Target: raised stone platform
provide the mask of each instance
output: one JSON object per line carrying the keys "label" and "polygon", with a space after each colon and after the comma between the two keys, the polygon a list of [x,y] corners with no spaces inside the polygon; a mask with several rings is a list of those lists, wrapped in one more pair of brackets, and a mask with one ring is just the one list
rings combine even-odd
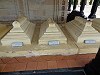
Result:
{"label": "raised stone platform", "polygon": [[74,40],[73,43],[74,41],[77,46],[79,50],[79,54],[93,53],[97,53],[98,50],[100,45],[100,34],[96,29],[92,27],[92,22],[91,21],[87,21],[87,20],[80,17],[76,17],[75,19],[70,22],[69,22],[66,24],[65,25],[66,28]]}
{"label": "raised stone platform", "polygon": [[9,45],[9,47],[12,43],[17,42],[22,42],[24,44],[31,44],[32,39],[35,27],[35,24],[32,23],[28,21],[28,19],[24,17],[20,17],[17,21],[15,21],[12,23],[13,27],[10,31],[11,32],[7,33],[8,34],[4,36],[1,41],[2,45],[5,46]]}
{"label": "raised stone platform", "polygon": [[[66,24],[61,25],[60,23],[58,26],[63,34],[67,38],[66,43],[62,43],[58,45],[53,45],[43,44],[39,44],[38,42],[40,38],[40,34],[42,25],[39,23],[37,23],[36,28],[35,26],[34,33],[36,35],[33,35],[32,42],[33,43],[29,45],[25,45],[21,47],[17,47],[5,46],[0,45],[0,57],[15,57],[24,56],[28,57],[33,56],[50,55],[67,55],[82,54],[93,53],[97,53],[98,49],[100,45],[100,43],[90,44],[81,43],[77,43],[73,37],[71,35],[66,28]],[[51,36],[50,35],[49,38],[54,36],[56,37],[57,36],[59,35],[57,35],[55,36],[55,35]],[[41,36],[47,37],[49,37],[46,35],[44,36],[44,34]],[[50,30],[48,29],[47,31],[51,31],[51,28]],[[83,28],[85,27],[83,24]],[[46,28],[45,25],[44,28]],[[56,31],[55,29],[54,32]],[[80,24],[79,22],[78,24]],[[53,27],[55,27],[54,25]]]}
{"label": "raised stone platform", "polygon": [[86,41],[91,40],[89,41],[93,40],[97,43],[100,43],[100,39],[99,36],[100,38],[100,33],[92,27],[92,22],[91,21],[87,21],[87,20],[80,17],[76,17],[73,21],[69,22],[66,24],[66,28],[74,39],[77,43],[84,43],[85,40],[88,40]]}
{"label": "raised stone platform", "polygon": [[97,18],[93,20],[93,22],[92,26],[100,33],[100,18]]}
{"label": "raised stone platform", "polygon": [[59,28],[58,24],[55,23],[52,19],[48,19],[48,20],[44,22],[41,26],[39,38],[39,44],[49,44],[49,42],[53,42],[54,41],[59,43],[57,44],[67,44],[67,39],[60,28]]}
{"label": "raised stone platform", "polygon": [[49,55],[73,55],[78,53],[78,49],[74,42],[73,42],[71,37],[70,39],[69,33],[67,33],[66,29],[61,25],[59,25],[61,30],[62,30],[64,34],[68,39],[68,43],[67,44],[63,44],[52,46],[45,44],[38,44],[39,35],[41,26],[41,24],[37,24],[35,28],[34,34],[35,34],[37,35],[33,35],[32,44],[30,45],[25,45],[21,47],[14,47],[14,48],[10,46],[2,46],[1,44],[0,49],[0,57],[13,57],[26,56],[27,57],[34,56]]}
{"label": "raised stone platform", "polygon": [[1,40],[12,28],[12,26],[7,23],[3,24],[0,24],[0,43],[1,45]]}

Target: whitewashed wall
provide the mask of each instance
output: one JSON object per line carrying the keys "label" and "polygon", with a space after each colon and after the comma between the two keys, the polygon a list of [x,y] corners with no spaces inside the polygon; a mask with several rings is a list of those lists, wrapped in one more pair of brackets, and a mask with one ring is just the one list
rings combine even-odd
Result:
{"label": "whitewashed wall", "polygon": [[[60,8],[61,4],[60,2],[63,0],[1,0],[0,1],[0,21],[7,21],[14,20],[19,16],[26,16],[28,19],[33,20],[46,20],[48,18],[52,18],[56,19],[58,17],[60,20],[61,15],[60,11],[61,13],[61,6]],[[65,20],[67,16],[67,14],[66,16],[67,10],[67,0],[65,0],[66,2],[66,8],[65,12],[66,10],[65,16]],[[60,4],[54,3],[58,1],[59,3]],[[56,7],[57,6],[54,4],[60,5]]]}
{"label": "whitewashed wall", "polygon": [[8,20],[15,19],[17,15],[16,3],[15,0],[0,0],[0,20]]}

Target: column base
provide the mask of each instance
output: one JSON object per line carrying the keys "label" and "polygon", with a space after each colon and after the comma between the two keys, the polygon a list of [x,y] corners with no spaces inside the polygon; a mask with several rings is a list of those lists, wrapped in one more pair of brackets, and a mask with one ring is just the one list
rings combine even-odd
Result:
{"label": "column base", "polygon": [[68,13],[67,19],[66,23],[67,22],[74,20],[76,16],[79,16],[83,18],[87,19],[84,14],[85,13],[78,12],[80,11],[73,10],[69,15]]}
{"label": "column base", "polygon": [[68,11],[71,11],[71,9],[68,9]]}
{"label": "column base", "polygon": [[86,19],[87,18],[84,14],[84,12],[80,12],[80,16]]}
{"label": "column base", "polygon": [[97,18],[96,17],[96,15],[91,15],[91,14],[87,17],[91,19]]}

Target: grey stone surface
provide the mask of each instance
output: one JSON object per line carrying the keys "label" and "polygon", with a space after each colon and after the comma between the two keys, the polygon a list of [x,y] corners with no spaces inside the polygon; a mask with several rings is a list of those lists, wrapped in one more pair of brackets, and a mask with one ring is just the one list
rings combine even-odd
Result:
{"label": "grey stone surface", "polygon": [[[56,20],[57,16],[60,20],[61,14],[61,7],[62,1],[60,0],[0,0],[0,21],[7,21],[14,20],[19,16],[26,16],[28,19],[33,20],[45,20],[49,18],[55,18]],[[67,12],[67,0],[65,0],[66,2],[66,8],[65,12]],[[65,20],[67,16],[68,15],[65,15]],[[59,6],[54,5],[56,4]]]}

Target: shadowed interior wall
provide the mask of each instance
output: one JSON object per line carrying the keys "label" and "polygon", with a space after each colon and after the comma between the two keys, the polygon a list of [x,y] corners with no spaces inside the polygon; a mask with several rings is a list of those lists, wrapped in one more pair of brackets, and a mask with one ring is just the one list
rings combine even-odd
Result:
{"label": "shadowed interior wall", "polygon": [[[57,20],[57,17],[59,21],[61,17],[62,7],[61,9],[62,3],[62,1],[64,1],[64,0],[4,0],[0,0],[0,21],[7,21],[14,20],[19,16],[26,16],[28,19],[33,20],[46,20],[48,18],[54,18],[52,19]],[[68,2],[69,1],[65,0],[65,11],[64,15],[65,13],[65,20],[67,16],[67,6]]]}

